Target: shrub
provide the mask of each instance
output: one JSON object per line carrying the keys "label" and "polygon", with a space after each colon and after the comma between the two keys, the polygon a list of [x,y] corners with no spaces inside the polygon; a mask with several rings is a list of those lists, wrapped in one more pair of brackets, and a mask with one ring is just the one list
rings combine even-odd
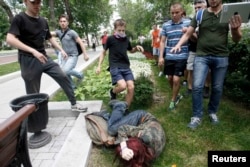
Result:
{"label": "shrub", "polygon": [[145,107],[145,108],[150,107],[153,101],[153,97],[154,87],[153,83],[150,79],[149,77],[145,77],[144,75],[140,75],[135,81],[135,85],[134,100],[133,100],[131,108],[136,108],[136,109],[140,108]]}
{"label": "shrub", "polygon": [[132,46],[141,45],[144,49],[144,51],[151,52],[152,53],[151,39],[145,39],[142,45],[140,44],[139,44],[137,40],[133,40],[131,43]]}
{"label": "shrub", "polygon": [[225,80],[224,89],[225,95],[229,97],[232,100],[237,102],[241,102],[249,107],[250,98],[250,91],[249,87],[250,83],[250,70],[249,66],[250,62],[250,43],[249,34],[249,30],[245,30],[244,29],[242,38],[240,42],[238,43],[233,43],[230,37],[229,41],[229,45],[228,47],[230,52],[229,57],[229,61],[228,72]]}

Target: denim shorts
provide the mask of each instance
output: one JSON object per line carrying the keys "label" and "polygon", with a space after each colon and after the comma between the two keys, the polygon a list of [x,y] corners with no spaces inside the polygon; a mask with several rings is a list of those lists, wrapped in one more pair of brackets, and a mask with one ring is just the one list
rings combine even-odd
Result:
{"label": "denim shorts", "polygon": [[153,48],[153,54],[154,56],[158,56],[159,58],[160,52],[159,48]]}
{"label": "denim shorts", "polygon": [[120,68],[114,67],[116,68],[110,68],[110,72],[112,81],[112,85],[116,85],[116,84],[118,81],[123,79],[123,80],[127,81],[131,80],[134,81],[134,77],[132,72],[130,68]]}

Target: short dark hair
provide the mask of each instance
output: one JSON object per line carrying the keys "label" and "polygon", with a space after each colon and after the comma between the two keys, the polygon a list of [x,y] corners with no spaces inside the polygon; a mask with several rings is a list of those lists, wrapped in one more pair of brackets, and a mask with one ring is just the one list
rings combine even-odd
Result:
{"label": "short dark hair", "polygon": [[62,14],[59,16],[59,21],[61,18],[65,18],[68,22],[69,20],[69,19],[68,15],[64,14]]}
{"label": "short dark hair", "polygon": [[207,4],[206,0],[194,0],[193,4],[195,5],[195,4],[199,3],[203,3]]}

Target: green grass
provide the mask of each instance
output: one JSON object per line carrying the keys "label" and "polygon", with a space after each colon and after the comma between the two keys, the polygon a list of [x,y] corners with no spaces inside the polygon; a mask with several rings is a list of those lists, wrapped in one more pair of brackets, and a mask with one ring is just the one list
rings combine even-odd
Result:
{"label": "green grass", "polygon": [[[20,66],[18,62],[15,62],[11,63],[0,65],[0,76],[6,75],[20,70]],[[55,55],[51,55],[53,56],[49,56],[54,60],[57,59],[57,56]]]}
{"label": "green grass", "polygon": [[18,62],[14,62],[12,63],[1,65],[0,66],[0,76],[5,75],[10,73],[15,72],[20,70],[20,67]]}
{"label": "green grass", "polygon": [[[155,88],[155,93],[165,98],[162,103],[155,103],[150,108],[144,109],[156,116],[161,123],[166,133],[167,139],[165,148],[161,155],[152,164],[153,167],[171,167],[171,165],[175,164],[179,167],[207,167],[207,156],[209,150],[250,150],[250,135],[249,131],[250,127],[250,111],[239,104],[233,102],[224,97],[222,98],[218,114],[220,121],[220,125],[212,125],[209,120],[207,112],[206,112],[208,100],[204,99],[204,110],[205,110],[201,126],[194,130],[187,128],[187,124],[188,124],[192,115],[192,104],[191,97],[187,98],[183,98],[174,111],[170,112],[167,109],[170,102],[171,92],[167,79],[164,77],[158,77],[157,66],[151,66],[154,72]],[[103,167],[109,167],[114,159],[113,148],[100,147],[94,146],[95,151],[94,155],[98,157],[96,161],[100,160]],[[67,100],[66,96],[61,92],[52,100]],[[106,97],[97,100],[103,100],[105,107],[109,99]],[[180,92],[184,92],[186,88],[182,87]],[[86,100],[94,100],[90,97],[86,97]],[[95,68],[95,66],[93,66],[88,69]]]}

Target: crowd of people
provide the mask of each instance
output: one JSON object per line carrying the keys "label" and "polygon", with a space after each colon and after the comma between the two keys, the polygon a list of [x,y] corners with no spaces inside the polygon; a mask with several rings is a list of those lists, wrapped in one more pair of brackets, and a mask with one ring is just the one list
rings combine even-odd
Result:
{"label": "crowd of people", "polygon": [[[188,86],[187,95],[192,95],[192,106],[193,114],[188,127],[194,129],[198,127],[201,123],[203,115],[203,97],[209,97],[208,109],[207,110],[212,124],[218,124],[219,122],[217,115],[220,99],[222,95],[223,83],[227,69],[229,52],[227,48],[228,34],[230,31],[233,41],[238,42],[241,38],[241,18],[238,14],[233,16],[228,23],[220,23],[219,18],[222,8],[222,0],[208,0],[208,5],[205,0],[194,0],[194,7],[196,14],[192,19],[185,17],[185,12],[184,7],[180,2],[171,3],[170,10],[171,19],[163,23],[161,30],[154,24],[151,33],[152,45],[152,49],[156,64],[159,66],[159,76],[163,75],[166,76],[172,92],[168,110],[173,111],[183,97],[179,92],[181,84],[181,78],[186,70],[188,74]],[[145,51],[141,45],[132,46],[129,39],[126,35],[126,28],[127,22],[123,19],[117,19],[114,23],[113,34],[108,36],[106,30],[101,38],[103,49],[100,55],[96,72],[98,75],[101,71],[101,66],[108,50],[109,69],[113,87],[109,90],[112,112],[108,119],[108,133],[116,137],[119,144],[116,146],[116,156],[120,158],[121,162],[124,166],[147,166],[154,158],[158,157],[164,148],[166,141],[165,133],[158,120],[151,114],[143,110],[138,110],[127,113],[133,101],[135,87],[133,74],[130,68],[130,63],[127,51],[132,53]],[[46,73],[56,80],[65,92],[71,104],[71,108],[75,111],[86,112],[87,108],[82,106],[76,102],[74,91],[76,87],[71,77],[74,76],[80,80],[84,78],[83,74],[74,70],[78,59],[77,45],[80,45],[85,61],[89,59],[84,45],[77,32],[69,28],[69,23],[68,16],[64,14],[59,16],[59,20],[60,30],[51,31],[46,20],[40,16],[41,0],[23,0],[26,6],[26,10],[15,16],[11,24],[7,37],[7,42],[18,49],[18,59],[20,64],[22,77],[23,77],[27,94],[35,93],[39,93],[42,73]],[[46,39],[59,51],[62,56],[62,62],[61,66],[54,62],[46,53],[44,43]],[[127,93],[124,101],[117,101],[117,94],[125,90]],[[196,16],[199,9],[203,9],[201,20],[198,21]],[[92,45],[93,50],[95,50],[96,42],[93,36]],[[54,36],[59,37],[61,42],[61,46],[53,37]],[[140,37],[139,40],[142,45],[145,38]],[[203,94],[204,86],[206,95]]]}

